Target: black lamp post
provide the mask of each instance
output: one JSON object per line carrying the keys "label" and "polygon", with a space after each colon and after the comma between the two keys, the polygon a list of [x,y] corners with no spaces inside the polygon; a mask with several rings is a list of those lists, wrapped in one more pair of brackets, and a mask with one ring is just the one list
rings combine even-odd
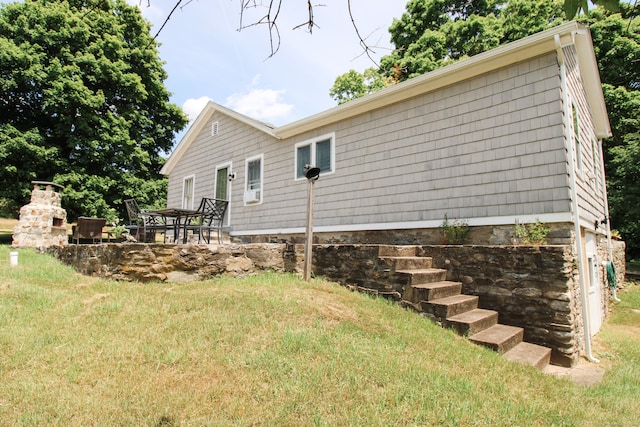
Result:
{"label": "black lamp post", "polygon": [[304,259],[304,280],[309,282],[311,273],[312,250],[313,232],[313,193],[314,183],[318,180],[320,172],[320,168],[306,164],[305,169],[305,176],[308,180],[308,194],[307,217],[306,237]]}

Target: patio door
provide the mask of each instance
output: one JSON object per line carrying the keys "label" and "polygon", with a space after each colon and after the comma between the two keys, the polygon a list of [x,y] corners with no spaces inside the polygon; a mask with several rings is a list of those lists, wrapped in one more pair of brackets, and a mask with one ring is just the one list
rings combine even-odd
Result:
{"label": "patio door", "polygon": [[[216,167],[215,190],[215,198],[218,199],[230,201],[231,185],[232,181],[228,178],[232,172],[232,167],[231,163],[227,163]],[[230,209],[231,207],[229,203],[225,217],[224,225],[228,226],[230,223]]]}
{"label": "patio door", "polygon": [[585,233],[585,248],[586,266],[588,301],[588,306],[590,332],[593,337],[600,329],[602,324],[602,293],[600,276],[599,272],[597,251],[596,236],[591,233]]}

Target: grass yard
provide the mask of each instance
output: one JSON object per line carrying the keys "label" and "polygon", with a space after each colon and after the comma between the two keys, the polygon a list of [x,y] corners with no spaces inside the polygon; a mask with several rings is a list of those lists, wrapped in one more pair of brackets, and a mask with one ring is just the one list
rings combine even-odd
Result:
{"label": "grass yard", "polygon": [[9,246],[0,245],[0,425],[5,426],[275,426],[406,426],[635,426],[640,418],[640,286],[629,286],[619,295],[624,302],[616,306],[594,344],[595,353],[607,370],[602,383],[588,388],[513,363],[384,300],[353,293],[336,284],[317,279],[307,283],[292,275],[270,273],[239,279],[225,277],[189,284],[157,283],[121,283],[82,276],[48,256],[25,249],[19,251],[19,266],[9,267]]}

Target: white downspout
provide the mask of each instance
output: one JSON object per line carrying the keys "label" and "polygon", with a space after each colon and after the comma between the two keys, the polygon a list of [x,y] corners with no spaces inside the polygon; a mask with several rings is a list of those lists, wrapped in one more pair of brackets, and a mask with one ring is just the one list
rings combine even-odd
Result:
{"label": "white downspout", "polygon": [[[588,360],[595,363],[601,362],[592,355],[590,327],[587,290],[585,285],[585,281],[586,274],[584,270],[582,241],[576,178],[575,161],[572,144],[568,144],[567,148],[568,154],[571,196],[572,200],[572,218],[574,226],[575,240],[578,263],[579,280],[581,292],[585,352]],[[567,95],[568,91],[567,87],[565,61],[559,35],[555,34],[555,40],[558,63],[559,62],[565,121],[571,120],[571,112]],[[570,141],[572,135],[567,135],[567,130],[570,126],[565,126],[565,141]]]}
{"label": "white downspout", "polygon": [[[614,263],[613,253],[611,239],[610,217],[609,213],[608,198],[606,186],[604,166],[604,159],[602,145],[602,140],[598,140],[600,155],[601,177],[600,175],[601,191],[603,196],[604,202],[604,208],[606,219],[606,230],[607,242],[608,256],[609,262]],[[613,287],[612,294],[612,299],[616,302],[622,302],[617,296],[617,292],[616,287]],[[605,276],[607,273],[605,270]]]}

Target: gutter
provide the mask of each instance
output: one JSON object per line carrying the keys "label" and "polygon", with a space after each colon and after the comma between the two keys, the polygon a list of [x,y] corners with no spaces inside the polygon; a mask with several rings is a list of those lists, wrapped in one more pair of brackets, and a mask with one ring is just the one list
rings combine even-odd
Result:
{"label": "gutter", "polygon": [[[572,144],[568,144],[567,150],[568,152],[569,171],[572,203],[572,210],[578,267],[582,306],[583,326],[586,358],[590,361],[596,363],[601,362],[593,356],[591,346],[590,319],[588,307],[588,298],[586,286],[586,277],[585,268],[583,260],[583,244],[581,232],[576,178],[575,161]],[[560,74],[565,118],[565,125],[567,120],[572,120],[568,97],[568,88],[566,78],[565,60],[560,38],[557,34],[554,36],[555,42]],[[569,126],[565,126],[565,141],[569,142],[572,136],[567,134]]]}

